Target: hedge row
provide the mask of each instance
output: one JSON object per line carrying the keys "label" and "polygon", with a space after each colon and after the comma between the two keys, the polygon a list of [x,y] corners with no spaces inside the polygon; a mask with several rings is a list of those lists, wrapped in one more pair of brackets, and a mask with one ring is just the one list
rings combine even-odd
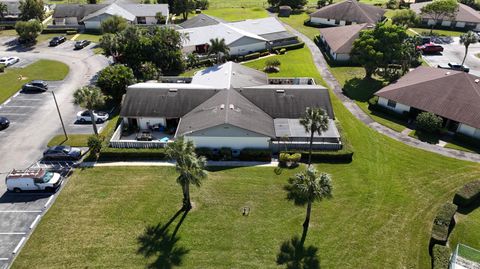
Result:
{"label": "hedge row", "polygon": [[272,50],[274,51],[282,49],[289,50],[293,50],[303,48],[305,44],[304,42],[299,42],[301,43],[297,43],[288,45],[273,47]]}
{"label": "hedge row", "polygon": [[480,149],[480,140],[477,139],[470,136],[465,135],[460,133],[455,133],[454,137],[454,141],[455,140],[468,146],[478,149]]}
{"label": "hedge row", "polygon": [[432,269],[449,269],[450,251],[449,247],[437,244],[433,246],[432,253]]}
{"label": "hedge row", "polygon": [[457,191],[454,197],[453,203],[461,207],[467,207],[477,200],[480,196],[480,180],[475,180],[477,181],[470,182],[466,184],[460,189]]}
{"label": "hedge row", "polygon": [[77,29],[73,28],[44,28],[41,33],[44,34],[52,34],[56,33],[61,34],[75,34],[79,31]]}
{"label": "hedge row", "polygon": [[272,154],[271,150],[265,149],[250,149],[246,148],[246,149],[241,150],[239,157],[240,161],[252,161],[267,162],[271,162]]}
{"label": "hedge row", "polygon": [[448,239],[449,231],[451,225],[454,225],[454,221],[453,218],[457,210],[457,205],[450,203],[445,203],[441,208],[437,214],[434,220],[431,237],[433,243],[439,243],[445,245]]}
{"label": "hedge row", "polygon": [[[312,151],[312,162],[317,162],[338,163],[348,163],[352,162],[353,158],[353,151],[347,150],[341,150],[337,151]],[[283,151],[279,154],[286,153],[291,154],[300,153],[302,157],[300,161],[307,162],[309,157],[309,151],[298,151],[290,150],[288,151]]]}
{"label": "hedge row", "polygon": [[196,152],[198,156],[203,156],[209,160],[217,161],[222,160],[227,161],[232,160],[233,152],[231,148],[224,147],[219,150],[214,150],[210,148],[196,148]]}
{"label": "hedge row", "polygon": [[166,158],[165,149],[132,149],[110,148],[104,148],[100,154],[99,161],[117,161],[140,160],[165,160]]}

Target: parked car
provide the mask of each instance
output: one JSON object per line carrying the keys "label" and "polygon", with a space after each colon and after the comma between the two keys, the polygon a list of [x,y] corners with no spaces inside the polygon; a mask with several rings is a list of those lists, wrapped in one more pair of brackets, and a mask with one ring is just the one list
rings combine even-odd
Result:
{"label": "parked car", "polygon": [[0,58],[0,65],[5,65],[3,66],[7,67],[16,63],[19,62],[20,59],[17,57],[2,57],[4,58]]}
{"label": "parked car", "polygon": [[415,47],[418,49],[416,50],[420,50],[423,54],[432,54],[439,53],[443,52],[444,48],[442,46],[430,43],[428,44],[427,44]]}
{"label": "parked car", "polygon": [[44,169],[38,169],[18,170],[14,170],[7,175],[5,180],[7,188],[10,191],[18,192],[27,191],[45,191],[54,192],[61,185],[63,180],[60,174],[52,172],[47,171]]}
{"label": "parked car", "polygon": [[74,46],[76,50],[77,49],[81,49],[88,46],[90,43],[91,45],[91,41],[87,40],[79,40],[81,41],[77,41]]}
{"label": "parked car", "polygon": [[420,37],[421,39],[421,44],[423,45],[428,44],[432,42],[431,39],[431,37],[426,36],[422,36]]}
{"label": "parked car", "polygon": [[23,91],[31,91],[44,92],[48,90],[48,85],[45,81],[39,80],[34,80],[30,82],[23,85],[22,88]]}
{"label": "parked car", "polygon": [[[99,111],[93,111],[94,118],[96,122],[100,123],[104,122],[109,119],[109,114],[105,112]],[[83,111],[81,111],[77,113],[77,120],[80,122],[91,122],[91,119],[90,112],[87,110]]]}
{"label": "parked car", "polygon": [[54,146],[49,148],[43,152],[43,158],[46,159],[75,160],[81,159],[82,153],[81,149],[73,147],[68,146],[58,145],[59,146]]}
{"label": "parked car", "polygon": [[10,123],[10,121],[5,117],[0,117],[0,130],[3,130],[9,127]]}
{"label": "parked car", "polygon": [[463,65],[456,63],[449,63],[446,65],[439,65],[437,66],[438,68],[449,69],[457,71],[462,71],[468,73],[469,71],[469,67],[465,65]]}
{"label": "parked car", "polygon": [[52,38],[49,43],[50,46],[56,46],[66,41],[66,37],[64,36],[56,36]]}

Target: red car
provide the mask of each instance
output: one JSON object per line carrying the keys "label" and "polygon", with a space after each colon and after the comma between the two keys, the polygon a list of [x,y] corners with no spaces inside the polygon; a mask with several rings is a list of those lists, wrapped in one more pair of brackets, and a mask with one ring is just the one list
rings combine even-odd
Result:
{"label": "red car", "polygon": [[430,43],[431,44],[426,44],[419,46],[416,47],[416,49],[422,51],[423,54],[432,54],[439,53],[443,52],[444,48],[442,46],[438,45],[437,45]]}

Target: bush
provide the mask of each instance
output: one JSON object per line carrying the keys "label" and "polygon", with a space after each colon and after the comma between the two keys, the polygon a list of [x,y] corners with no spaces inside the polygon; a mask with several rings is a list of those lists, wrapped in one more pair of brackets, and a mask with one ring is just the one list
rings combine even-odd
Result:
{"label": "bush", "polygon": [[98,154],[101,150],[102,148],[102,144],[105,138],[106,137],[100,136],[102,135],[96,136],[98,135],[93,135],[88,137],[87,144],[90,149],[94,154]]}
{"label": "bush", "polygon": [[299,161],[301,160],[302,154],[298,153],[294,153],[290,154],[285,152],[281,152],[279,155],[279,165],[282,167],[295,167],[297,166]]}
{"label": "bush", "polygon": [[442,118],[430,112],[421,112],[417,117],[415,122],[418,129],[431,133],[435,133],[439,131],[440,130],[442,126],[443,120]]}
{"label": "bush", "polygon": [[433,224],[431,236],[432,242],[437,243],[441,243],[439,244],[445,245],[448,239],[451,223],[452,225],[452,220],[456,212],[458,207],[454,204],[450,203],[445,203],[440,209],[435,218]]}
{"label": "bush", "polygon": [[162,149],[133,149],[111,148],[106,148],[101,151],[100,155],[99,160],[104,161],[108,160],[109,161],[118,161],[139,160],[166,160],[165,149],[161,148]]}
{"label": "bush", "polygon": [[73,35],[77,34],[77,30],[67,30],[66,33],[68,35]]}
{"label": "bush", "polygon": [[473,181],[466,184],[461,188],[457,191],[454,197],[453,203],[461,207],[467,207],[477,200],[480,196],[480,180],[475,180],[477,181]]}
{"label": "bush", "polygon": [[207,10],[209,7],[209,1],[207,0],[196,0],[195,3],[195,9]]}
{"label": "bush", "polygon": [[[317,162],[338,163],[348,163],[352,162],[353,158],[353,151],[347,150],[341,150],[337,151],[312,151],[312,162]],[[285,153],[289,153],[293,154],[297,153],[300,154],[300,160],[304,162],[308,162],[309,153],[308,151],[304,151],[296,152],[288,151]]]}
{"label": "bush", "polygon": [[37,37],[42,31],[43,27],[41,23],[37,20],[31,20],[27,21],[18,21],[15,25],[15,29],[18,35],[21,42],[29,43],[30,42],[35,42]]}
{"label": "bush", "polygon": [[0,65],[0,73],[3,73],[5,68],[5,65],[1,64]]}
{"label": "bush", "polygon": [[467,146],[472,147],[476,149],[480,149],[480,140],[470,136],[459,133],[455,133],[454,137],[454,141],[461,143]]}
{"label": "bush", "polygon": [[445,269],[449,268],[450,252],[450,251],[449,247],[437,244],[433,246],[432,255],[432,268],[435,269]]}
{"label": "bush", "polygon": [[285,54],[287,50],[284,48],[282,48],[280,49],[278,54],[281,55]]}
{"label": "bush", "polygon": [[77,33],[77,29],[73,28],[46,28],[42,30],[42,34],[65,34],[69,32],[73,32],[71,33],[75,34]]}
{"label": "bush", "polygon": [[232,159],[232,149],[227,147],[222,147],[219,152],[222,160],[229,161]]}
{"label": "bush", "polygon": [[243,161],[254,161],[267,162],[271,162],[272,154],[270,150],[268,149],[249,149],[247,148],[242,150],[241,149],[239,159]]}
{"label": "bush", "polygon": [[196,148],[195,150],[197,155],[199,156],[203,156],[208,160],[216,161],[220,160],[221,157],[219,153],[215,153],[211,148]]}
{"label": "bush", "polygon": [[259,52],[255,52],[255,53],[248,54],[242,57],[243,61],[246,61],[256,59],[260,57],[260,53]]}
{"label": "bush", "polygon": [[134,83],[135,79],[132,68],[122,65],[118,64],[116,65],[108,66],[99,72],[98,77],[96,84],[101,89],[104,94],[111,96],[115,100],[120,100],[126,91],[126,87]]}
{"label": "bush", "polygon": [[302,42],[298,43],[289,45],[273,47],[272,50],[275,51],[283,49],[285,49],[285,51],[290,50],[298,49],[303,48],[305,44],[304,42]]}
{"label": "bush", "polygon": [[268,73],[279,72],[279,67],[281,64],[280,60],[276,59],[269,59],[265,62],[265,66],[264,71]]}
{"label": "bush", "polygon": [[370,106],[374,106],[378,104],[378,100],[379,98],[378,96],[374,96],[368,100],[368,102]]}

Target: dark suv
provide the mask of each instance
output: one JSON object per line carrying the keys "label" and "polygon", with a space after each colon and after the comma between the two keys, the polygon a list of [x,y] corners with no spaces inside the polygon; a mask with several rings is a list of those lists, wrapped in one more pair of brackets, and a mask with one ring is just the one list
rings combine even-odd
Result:
{"label": "dark suv", "polygon": [[88,40],[80,40],[82,41],[77,41],[74,46],[76,47],[74,48],[78,50],[83,48],[87,46],[92,42]]}
{"label": "dark suv", "polygon": [[53,37],[50,41],[49,43],[50,45],[51,46],[56,46],[66,41],[66,37],[64,36],[55,36],[57,37]]}
{"label": "dark suv", "polygon": [[44,92],[48,90],[48,85],[45,81],[39,80],[34,80],[22,86],[22,88],[23,91],[29,91]]}

